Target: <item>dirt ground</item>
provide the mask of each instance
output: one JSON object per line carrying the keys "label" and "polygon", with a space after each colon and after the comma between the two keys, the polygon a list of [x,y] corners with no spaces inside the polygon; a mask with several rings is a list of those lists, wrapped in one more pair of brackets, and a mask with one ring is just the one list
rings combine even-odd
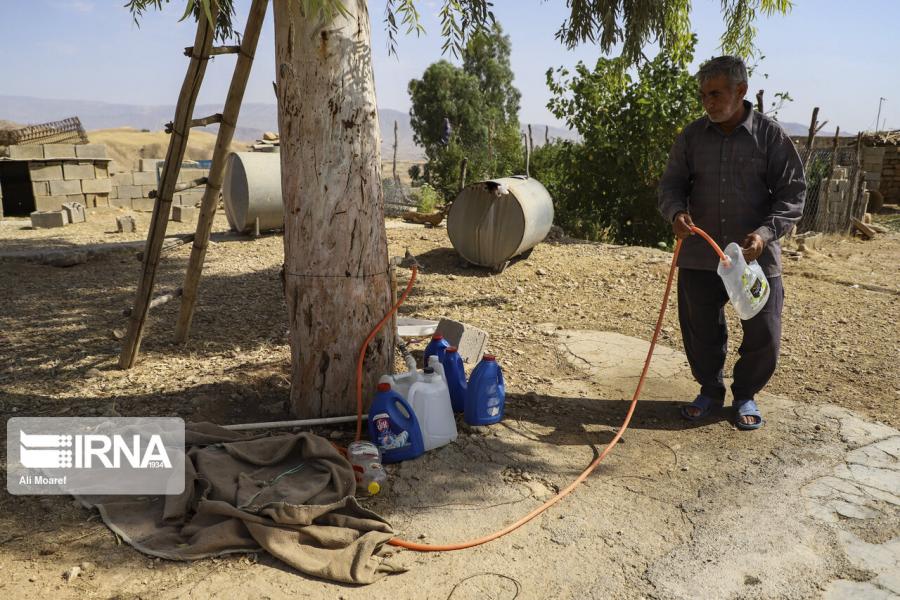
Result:
{"label": "dirt ground", "polygon": [[[813,478],[826,475],[852,445],[830,410],[846,409],[875,427],[900,428],[900,229],[897,217],[882,218],[894,230],[871,241],[833,237],[816,251],[785,261],[786,296],[782,362],[767,391],[774,396],[765,429],[740,435],[724,419],[696,429],[679,421],[674,405],[695,393],[683,368],[648,382],[647,398],[624,442],[574,496],[513,535],[472,551],[431,554],[400,552],[394,557],[411,571],[362,589],[306,578],[267,556],[239,555],[182,564],[151,559],[122,544],[98,519],[65,497],[0,497],[0,592],[15,598],[156,598],[311,597],[546,598],[819,597],[829,581],[867,582],[875,576],[848,559],[806,560],[800,551],[773,563],[776,549],[833,547],[841,533],[808,525],[794,491]],[[647,341],[657,314],[671,255],[661,250],[590,243],[565,238],[543,243],[499,274],[462,266],[443,229],[391,224],[387,230],[391,256],[412,252],[425,268],[401,314],[436,319],[443,315],[485,329],[505,372],[509,396],[507,421],[484,432],[464,429],[457,443],[391,470],[392,488],[368,504],[388,518],[402,535],[432,541],[451,541],[481,534],[518,517],[570,481],[609,438],[621,420],[633,380],[604,378],[575,361],[567,332],[613,332]],[[152,311],[137,367],[125,372],[115,369],[119,347],[115,331],[127,326],[121,310],[130,305],[141,265],[134,257],[146,235],[150,214],[136,212],[137,234],[114,234],[117,209],[91,209],[88,222],[57,230],[31,230],[23,218],[0,223],[0,413],[8,416],[170,415],[225,424],[285,419],[290,378],[286,312],[279,277],[284,248],[279,234],[251,239],[228,234],[224,216],[218,215],[190,342],[182,348],[170,344],[177,301]],[[733,581],[702,561],[708,550],[739,562],[735,536],[746,535],[756,564]],[[898,513],[886,511],[887,517],[850,528],[865,544],[885,544],[900,533]],[[190,249],[187,245],[166,255],[157,278],[157,291],[180,287]],[[762,507],[780,524],[751,523],[752,531],[743,530],[728,502]],[[66,269],[43,264],[40,253],[82,250],[86,261]],[[682,349],[673,298],[660,342],[676,353]],[[685,563],[711,578],[706,592],[680,580]],[[328,429],[319,432],[348,442],[351,429]],[[82,567],[82,575],[67,583],[62,574],[73,565]],[[170,234],[192,232],[194,227],[170,222]],[[710,507],[704,498],[713,492],[727,504]],[[729,311],[731,332],[738,323]]]}

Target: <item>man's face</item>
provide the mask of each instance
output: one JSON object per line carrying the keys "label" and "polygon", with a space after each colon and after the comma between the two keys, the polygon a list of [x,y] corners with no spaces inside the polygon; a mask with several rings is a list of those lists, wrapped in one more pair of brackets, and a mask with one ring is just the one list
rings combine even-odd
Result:
{"label": "man's face", "polygon": [[734,87],[726,75],[719,75],[708,79],[701,84],[701,101],[710,120],[716,123],[722,123],[733,117],[738,110],[742,109],[742,102],[748,88],[747,83],[743,82]]}

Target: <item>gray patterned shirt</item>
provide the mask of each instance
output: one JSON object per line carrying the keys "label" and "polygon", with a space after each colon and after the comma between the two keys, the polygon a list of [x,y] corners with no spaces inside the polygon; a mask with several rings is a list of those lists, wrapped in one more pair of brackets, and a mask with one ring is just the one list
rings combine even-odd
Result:
{"label": "gray patterned shirt", "polygon": [[[768,278],[781,275],[781,249],[778,241],[802,216],[806,187],[802,163],[792,142],[776,121],[754,110],[751,103],[744,100],[746,118],[728,135],[706,117],[693,121],[679,134],[671,150],[665,172],[659,184],[658,197],[659,211],[671,223],[679,212],[688,211],[695,225],[707,232],[723,248],[732,241],[740,245],[747,235],[754,232],[762,237],[766,247],[758,261]],[[684,240],[678,262],[678,267],[708,270],[716,270],[719,259],[700,236],[694,235]]]}

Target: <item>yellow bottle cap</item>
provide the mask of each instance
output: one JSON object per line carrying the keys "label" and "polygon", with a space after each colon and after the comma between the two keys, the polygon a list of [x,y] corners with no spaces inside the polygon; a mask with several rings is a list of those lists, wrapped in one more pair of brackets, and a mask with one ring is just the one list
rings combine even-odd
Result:
{"label": "yellow bottle cap", "polygon": [[369,483],[367,490],[370,495],[374,495],[378,494],[381,488],[379,484],[378,483],[373,481]]}

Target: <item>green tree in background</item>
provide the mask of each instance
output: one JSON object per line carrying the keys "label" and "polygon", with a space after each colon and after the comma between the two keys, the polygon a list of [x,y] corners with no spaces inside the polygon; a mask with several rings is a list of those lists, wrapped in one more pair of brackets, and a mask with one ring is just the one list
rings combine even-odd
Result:
{"label": "green tree in background", "polygon": [[652,245],[671,240],[671,230],[656,211],[656,188],[666,164],[669,149],[677,134],[684,126],[702,114],[696,80],[687,69],[693,50],[693,42],[680,50],[678,58],[664,52],[630,72],[624,58],[599,59],[592,71],[580,61],[572,75],[566,69],[548,70],[547,81],[553,96],[548,105],[554,115],[580,134],[581,142],[559,142],[536,150],[532,174],[547,186],[556,204],[556,220],[570,234],[591,239],[611,239],[622,243]]}
{"label": "green tree in background", "polygon": [[[494,24],[490,31],[481,31],[473,34],[463,51],[463,65],[459,68],[442,59],[428,67],[421,78],[409,82],[411,101],[411,123],[416,143],[425,149],[427,160],[424,175],[446,200],[452,200],[458,190],[460,166],[464,156],[468,161],[467,171],[470,180],[507,175],[523,170],[523,156],[519,135],[518,113],[521,94],[513,85],[513,76],[509,60],[511,48],[508,36],[503,35],[499,25]],[[449,119],[453,134],[446,145],[442,139],[444,118]]]}

